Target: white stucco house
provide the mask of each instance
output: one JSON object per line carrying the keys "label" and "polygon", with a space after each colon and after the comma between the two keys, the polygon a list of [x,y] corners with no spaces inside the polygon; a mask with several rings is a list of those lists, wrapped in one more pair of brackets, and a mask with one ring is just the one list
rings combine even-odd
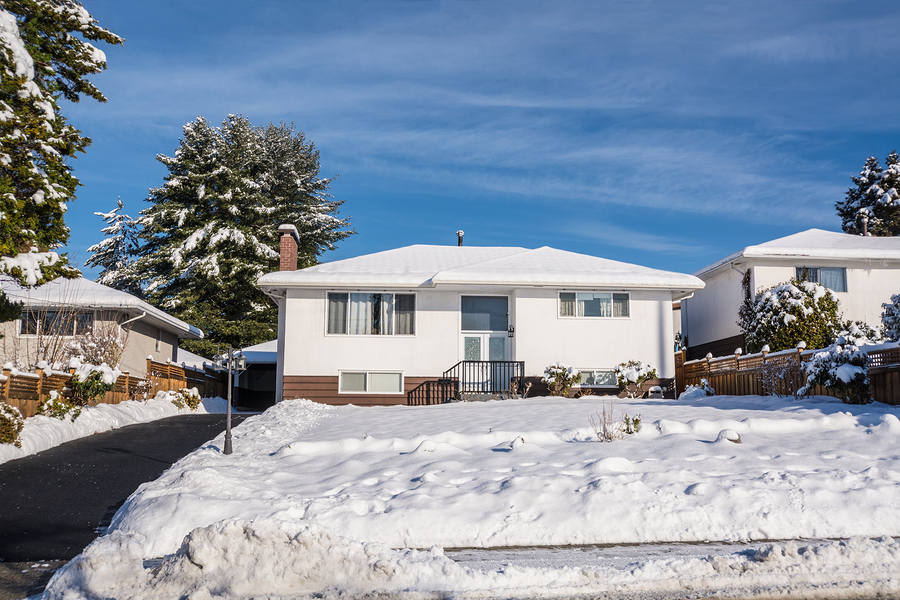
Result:
{"label": "white stucco house", "polygon": [[135,296],[80,277],[72,279],[59,278],[37,287],[25,287],[11,276],[0,276],[0,289],[12,300],[23,304],[19,319],[0,324],[0,362],[11,362],[25,368],[44,360],[52,364],[67,357],[69,345],[81,341],[89,342],[112,336],[118,337],[123,345],[118,367],[136,378],[146,376],[148,357],[160,362],[177,361],[179,339],[202,339],[203,331],[149,304]]}
{"label": "white stucco house", "polygon": [[406,403],[408,391],[439,377],[462,360],[482,369],[474,377],[503,379],[509,362],[524,367],[524,376],[541,376],[546,366],[561,361],[585,373],[584,386],[615,387],[614,365],[633,358],[655,365],[661,377],[674,376],[672,302],[704,287],[696,277],[545,247],[538,248],[461,246],[454,246],[414,245],[296,270],[296,242],[293,226],[281,226],[282,270],[262,276],[257,283],[279,306],[276,378],[276,399],[305,398],[328,403],[381,404]]}
{"label": "white stucco house", "polygon": [[835,292],[844,319],[863,321],[871,325],[880,325],[882,303],[887,302],[892,294],[900,293],[900,237],[867,237],[816,229],[809,230],[744,248],[693,273],[705,283],[705,287],[681,302],[682,333],[687,339],[689,359],[701,358],[709,352],[716,356],[730,354],[735,348],[744,346],[743,337],[737,323],[739,309],[745,294],[742,282],[748,276],[750,293],[797,278],[815,281]]}

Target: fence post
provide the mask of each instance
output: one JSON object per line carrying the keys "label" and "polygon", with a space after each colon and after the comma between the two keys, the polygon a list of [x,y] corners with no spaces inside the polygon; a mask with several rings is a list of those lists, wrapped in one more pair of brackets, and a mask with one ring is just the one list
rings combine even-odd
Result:
{"label": "fence post", "polygon": [[130,377],[129,372],[125,372],[121,375],[123,375],[125,379],[124,390],[126,400],[130,398]]}
{"label": "fence post", "polygon": [[36,389],[37,400],[39,404],[42,396],[43,385],[44,373],[42,368],[36,368],[35,373],[37,374],[38,378]]}
{"label": "fence post", "polygon": [[2,388],[2,398],[4,402],[9,402],[9,392],[11,383],[12,373],[11,369],[3,368],[2,373],[5,378]]}

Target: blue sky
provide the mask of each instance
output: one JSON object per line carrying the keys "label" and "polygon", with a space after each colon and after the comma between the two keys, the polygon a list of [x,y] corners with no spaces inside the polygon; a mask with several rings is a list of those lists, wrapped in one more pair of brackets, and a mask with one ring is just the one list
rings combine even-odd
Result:
{"label": "blue sky", "polygon": [[257,124],[293,120],[320,148],[323,176],[338,176],[332,190],[358,233],[321,258],[332,260],[414,243],[453,244],[459,227],[470,245],[550,246],[688,273],[745,245],[815,227],[840,230],[833,208],[868,155],[883,156],[900,145],[896,64],[900,51],[898,3],[808,2],[365,2],[83,1],[100,23],[126,38],[124,47],[107,48],[108,70],[94,79],[110,100],[105,105],[88,100],[64,108],[66,115],[95,142],[73,165],[83,185],[66,218],[72,232],[68,249],[75,263],[86,259],[85,249],[101,237],[94,211],[110,209],[119,195],[131,214],[145,207],[146,189],[162,183],[166,170],[153,157],[174,152],[183,124],[200,114],[217,123],[228,113],[241,113]]}

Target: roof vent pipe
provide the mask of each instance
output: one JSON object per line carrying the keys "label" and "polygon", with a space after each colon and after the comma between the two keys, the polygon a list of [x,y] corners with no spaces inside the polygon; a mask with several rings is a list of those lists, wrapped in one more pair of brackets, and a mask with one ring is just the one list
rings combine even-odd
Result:
{"label": "roof vent pipe", "polygon": [[463,246],[463,241],[464,231],[460,229],[461,230],[457,230],[456,234],[458,239],[458,246],[461,247]]}

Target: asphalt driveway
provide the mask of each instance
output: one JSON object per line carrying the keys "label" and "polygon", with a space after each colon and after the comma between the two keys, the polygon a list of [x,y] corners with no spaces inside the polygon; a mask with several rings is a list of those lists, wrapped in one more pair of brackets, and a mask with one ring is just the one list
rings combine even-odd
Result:
{"label": "asphalt driveway", "polygon": [[[32,561],[67,560],[75,556],[107,526],[114,513],[140,484],[156,478],[173,463],[224,430],[225,415],[178,415],[147,423],[128,426],[66,443],[38,454],[0,464],[0,560],[7,563]],[[245,417],[233,416],[235,425]]]}

